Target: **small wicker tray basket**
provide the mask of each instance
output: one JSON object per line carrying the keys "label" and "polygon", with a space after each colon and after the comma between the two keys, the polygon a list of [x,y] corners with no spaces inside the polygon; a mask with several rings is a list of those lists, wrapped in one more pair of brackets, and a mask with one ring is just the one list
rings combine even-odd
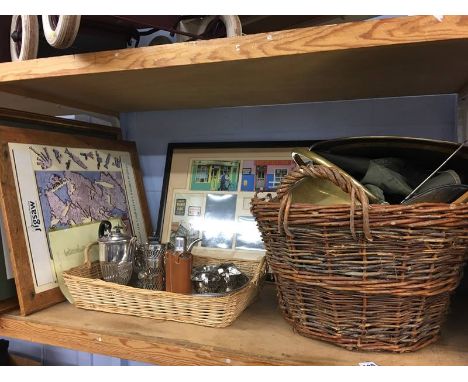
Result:
{"label": "small wicker tray basket", "polygon": [[194,255],[194,266],[209,264],[215,264],[228,261],[234,263],[239,269],[250,277],[249,283],[240,290],[224,296],[217,297],[198,295],[187,295],[168,292],[142,289],[104,281],[102,279],[99,263],[85,264],[71,269],[63,273],[64,280],[74,301],[74,305],[80,308],[99,311],[181,322],[213,327],[225,327],[230,325],[256,297],[264,281],[266,265],[264,256],[258,260],[223,259],[198,256]]}

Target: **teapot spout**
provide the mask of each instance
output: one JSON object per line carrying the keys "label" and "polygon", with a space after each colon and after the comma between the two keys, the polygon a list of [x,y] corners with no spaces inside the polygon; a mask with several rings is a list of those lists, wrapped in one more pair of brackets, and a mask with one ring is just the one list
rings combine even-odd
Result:
{"label": "teapot spout", "polygon": [[191,251],[195,245],[196,244],[202,240],[203,239],[198,238],[200,239],[197,239],[190,243],[187,249],[187,252],[191,252]]}

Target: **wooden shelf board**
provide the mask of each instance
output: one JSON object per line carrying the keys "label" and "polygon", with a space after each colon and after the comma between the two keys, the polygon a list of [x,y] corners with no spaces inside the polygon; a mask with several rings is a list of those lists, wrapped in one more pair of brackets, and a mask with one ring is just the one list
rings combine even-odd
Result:
{"label": "wooden shelf board", "polygon": [[[55,116],[71,115],[82,114],[93,110],[90,108],[83,108],[79,109],[78,107],[68,107],[59,102],[49,102],[42,98],[34,98],[30,96],[28,97],[10,92],[0,91],[0,103],[1,107],[20,111],[31,112],[44,115]],[[110,115],[107,112],[106,115]],[[112,115],[116,113],[112,113]]]}
{"label": "wooden shelf board", "polygon": [[[56,117],[48,115],[34,113],[31,111],[24,111],[16,109],[9,109],[0,107],[0,131],[3,126],[38,129],[61,132],[67,132],[71,134],[77,133],[90,136],[103,137],[110,139],[122,139],[120,128],[110,126],[79,121],[79,120]],[[1,103],[1,97],[0,95],[0,105]]]}
{"label": "wooden shelf board", "polygon": [[0,63],[0,91],[9,92],[64,102],[68,106],[75,104],[80,108],[86,107],[111,113],[154,110],[293,103],[300,102],[433,94],[456,93],[468,83],[468,16],[445,16],[441,22],[431,16],[417,16],[356,22],[258,34],[234,38],[203,41],[48,58],[15,63]]}
{"label": "wooden shelf board", "polygon": [[8,299],[0,301],[0,314],[16,309],[19,307],[17,297],[13,297]]}
{"label": "wooden shelf board", "polygon": [[29,316],[21,317],[17,312],[0,316],[0,336],[10,337],[73,349],[163,365],[355,365],[364,361],[373,361],[380,365],[468,365],[468,334],[466,330],[466,296],[455,301],[448,320],[444,326],[441,338],[435,343],[414,353],[396,354],[361,352],[352,352],[327,343],[306,338],[294,333],[279,313],[273,286],[268,284],[262,292],[260,298],[228,328],[214,328],[121,315],[82,310],[67,303],[62,303]]}

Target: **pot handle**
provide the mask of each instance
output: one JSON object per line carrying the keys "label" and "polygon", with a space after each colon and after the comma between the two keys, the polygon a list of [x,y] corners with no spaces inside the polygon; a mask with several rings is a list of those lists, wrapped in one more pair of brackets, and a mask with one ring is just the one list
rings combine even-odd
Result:
{"label": "pot handle", "polygon": [[307,166],[302,166],[292,171],[284,177],[280,185],[277,190],[277,195],[280,202],[280,209],[278,217],[278,229],[280,230],[282,225],[287,234],[292,237],[294,236],[288,227],[288,220],[292,199],[292,191],[299,182],[308,177],[318,178],[330,181],[347,193],[351,195],[350,216],[350,228],[352,235],[356,238],[354,223],[354,216],[356,208],[356,202],[359,202],[362,209],[363,223],[363,231],[367,240],[372,241],[372,237],[369,225],[369,201],[366,193],[351,180],[335,168],[322,165],[315,166],[311,164]]}
{"label": "pot handle", "polygon": [[314,152],[306,148],[300,148],[294,148],[291,153],[292,158],[298,166],[307,166],[307,163],[303,160],[303,156],[304,157],[315,163],[320,165],[324,165],[328,167],[335,167],[334,164],[329,161],[325,158]]}
{"label": "pot handle", "polygon": [[364,192],[371,203],[379,203],[379,199],[354,178],[342,169],[336,166],[336,165],[317,153],[306,148],[296,148],[291,151],[292,158],[296,164],[300,167],[306,167],[309,165],[303,161],[303,157],[309,159],[312,163],[330,168],[341,174],[344,178],[348,178],[356,187]]}
{"label": "pot handle", "polygon": [[96,241],[91,243],[86,246],[84,252],[85,259],[85,263],[89,269],[90,268],[91,268],[90,251],[90,250],[93,246],[98,245],[98,241]]}

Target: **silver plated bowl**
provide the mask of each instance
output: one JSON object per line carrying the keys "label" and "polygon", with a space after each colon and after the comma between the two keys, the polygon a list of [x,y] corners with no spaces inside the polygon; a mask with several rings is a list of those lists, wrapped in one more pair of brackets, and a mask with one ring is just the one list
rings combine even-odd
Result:
{"label": "silver plated bowl", "polygon": [[195,294],[201,295],[220,296],[228,294],[238,290],[247,284],[250,279],[243,273],[232,263],[224,263],[219,265],[207,265],[194,268],[192,272],[192,283]]}

